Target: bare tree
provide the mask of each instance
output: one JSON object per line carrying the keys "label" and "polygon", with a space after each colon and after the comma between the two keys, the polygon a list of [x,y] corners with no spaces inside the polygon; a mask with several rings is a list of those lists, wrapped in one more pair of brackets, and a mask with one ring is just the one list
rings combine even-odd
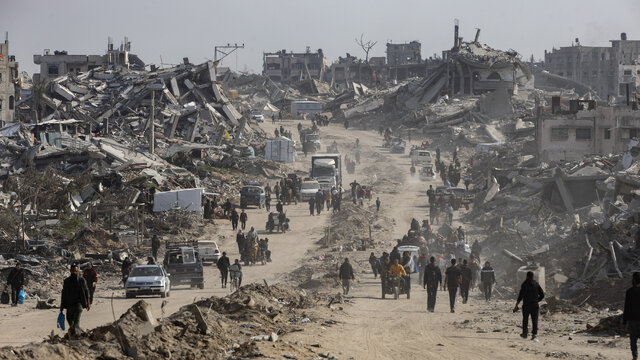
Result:
{"label": "bare tree", "polygon": [[368,63],[369,55],[369,53],[373,47],[377,44],[377,41],[370,41],[364,42],[363,38],[363,34],[362,33],[360,39],[356,38],[355,40],[358,45],[362,48],[365,53],[365,62]]}

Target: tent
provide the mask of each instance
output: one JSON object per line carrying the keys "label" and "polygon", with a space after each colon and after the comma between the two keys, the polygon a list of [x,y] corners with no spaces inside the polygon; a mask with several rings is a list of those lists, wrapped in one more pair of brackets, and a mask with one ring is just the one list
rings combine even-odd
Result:
{"label": "tent", "polygon": [[270,160],[282,162],[295,162],[295,141],[294,141],[283,136],[280,136],[279,138],[267,140],[265,150],[265,159]]}
{"label": "tent", "polygon": [[262,112],[262,114],[266,117],[271,117],[269,116],[275,115],[277,116],[280,110],[277,107],[270,103],[268,103],[263,107]]}
{"label": "tent", "polygon": [[165,211],[175,209],[184,209],[198,213],[202,213],[202,197],[204,193],[204,188],[194,188],[190,189],[184,189],[162,192],[156,192],[154,195],[154,202],[153,211],[156,212]]}

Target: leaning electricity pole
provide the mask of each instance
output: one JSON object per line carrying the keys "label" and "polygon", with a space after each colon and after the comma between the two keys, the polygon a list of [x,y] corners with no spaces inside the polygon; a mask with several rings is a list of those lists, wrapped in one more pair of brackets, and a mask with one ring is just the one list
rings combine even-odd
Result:
{"label": "leaning electricity pole", "polygon": [[[226,57],[234,52],[239,49],[244,49],[244,43],[240,45],[236,44],[229,44],[229,43],[226,45],[222,45],[213,47],[215,51],[214,56],[214,62],[215,66],[219,66],[217,65]],[[221,58],[217,58],[219,53],[223,55]],[[237,70],[237,62],[236,64],[236,72]],[[220,49],[225,49],[223,50]]]}

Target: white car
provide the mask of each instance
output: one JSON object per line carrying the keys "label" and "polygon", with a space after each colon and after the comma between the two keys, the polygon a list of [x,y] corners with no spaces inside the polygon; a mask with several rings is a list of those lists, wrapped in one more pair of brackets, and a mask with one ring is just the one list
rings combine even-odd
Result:
{"label": "white car", "polygon": [[303,181],[301,185],[301,188],[299,194],[299,200],[303,202],[307,201],[311,198],[315,198],[316,194],[320,188],[320,184],[315,180],[312,180],[308,181]]}
{"label": "white car", "polygon": [[251,119],[256,121],[257,122],[264,122],[264,116],[261,114],[252,114],[251,117]]}
{"label": "white car", "polygon": [[217,244],[215,241],[198,241],[198,248],[201,259],[203,263],[208,262],[215,264],[221,256],[221,253]]}
{"label": "white car", "polygon": [[133,298],[139,295],[159,295],[163,298],[170,296],[170,281],[169,274],[167,274],[162,265],[137,265],[130,272],[125,285],[126,298]]}

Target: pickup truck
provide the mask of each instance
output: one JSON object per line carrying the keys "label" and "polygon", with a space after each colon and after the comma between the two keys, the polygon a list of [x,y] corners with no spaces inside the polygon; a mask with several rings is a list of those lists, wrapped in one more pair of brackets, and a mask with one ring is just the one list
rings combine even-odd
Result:
{"label": "pickup truck", "polygon": [[202,289],[204,288],[204,281],[203,266],[199,251],[197,246],[197,242],[178,242],[174,243],[167,243],[163,265],[166,272],[170,274],[171,286],[188,285]]}

